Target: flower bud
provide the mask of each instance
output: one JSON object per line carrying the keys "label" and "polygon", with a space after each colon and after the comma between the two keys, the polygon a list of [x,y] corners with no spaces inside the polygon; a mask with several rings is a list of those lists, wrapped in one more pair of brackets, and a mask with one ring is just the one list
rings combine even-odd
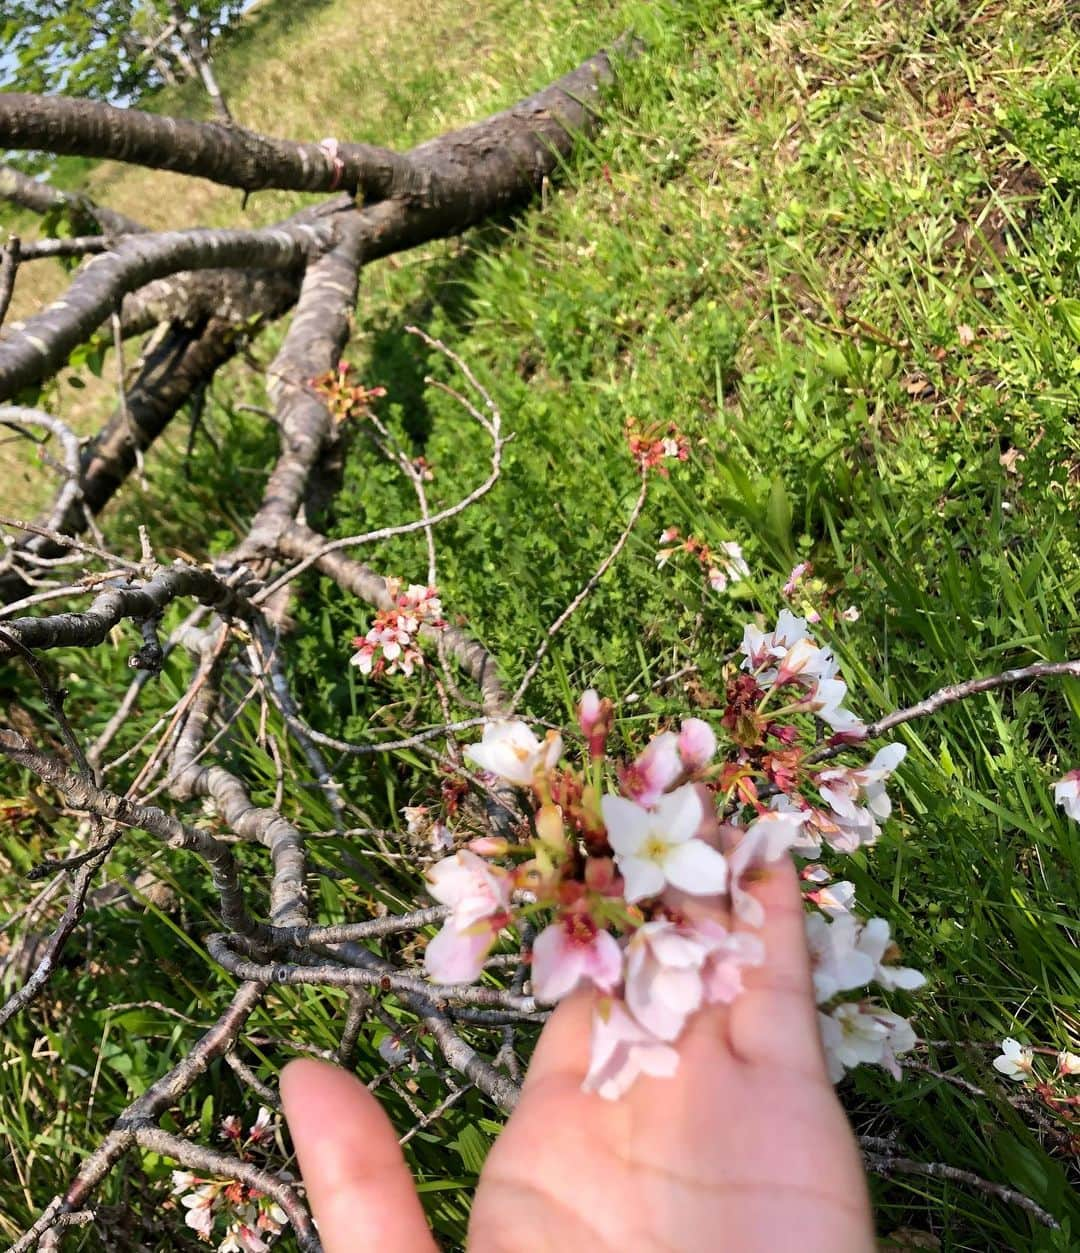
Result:
{"label": "flower bud", "polygon": [[470,851],[481,857],[501,857],[506,855],[509,850],[509,843],[505,838],[488,836],[482,836],[469,841],[465,847]]}
{"label": "flower bud", "polygon": [[588,742],[590,756],[593,760],[604,755],[607,736],[611,730],[613,719],[613,705],[610,699],[601,699],[595,689],[589,689],[583,695],[580,702],[578,712],[579,725]]}
{"label": "flower bud", "polygon": [[684,768],[691,773],[695,773],[704,768],[715,754],[717,745],[716,737],[711,727],[701,719],[692,717],[682,721],[678,741],[678,752]]}
{"label": "flower bud", "polygon": [[550,848],[562,852],[566,850],[567,844],[562,811],[560,807],[552,804],[540,806],[535,815],[535,827],[539,840]]}

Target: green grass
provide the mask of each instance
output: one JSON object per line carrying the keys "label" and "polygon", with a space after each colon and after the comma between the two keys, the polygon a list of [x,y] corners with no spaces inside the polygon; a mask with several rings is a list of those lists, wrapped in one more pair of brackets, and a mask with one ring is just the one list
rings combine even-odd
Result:
{"label": "green grass", "polygon": [[[1080,653],[1080,572],[1074,519],[1080,500],[1077,124],[1069,70],[1078,38],[1063,3],[902,4],[610,3],[583,10],[566,2],[432,7],[423,28],[402,17],[366,41],[360,6],[343,1],[306,11],[299,31],[279,4],[262,11],[268,27],[220,65],[242,120],[285,134],[337,134],[401,145],[488,112],[552,77],[628,26],[645,37],[646,52],[622,69],[598,137],[582,146],[539,206],[468,236],[384,263],[365,273],[350,356],[366,382],[389,388],[380,412],[434,467],[433,504],[447,504],[486,473],[487,451],[450,399],[422,382],[452,375],[403,330],[413,321],[443,339],[481,374],[515,434],[496,490],[439,532],[439,580],[450,615],[464,618],[516,678],[544,630],[611,545],[636,491],[622,427],[676,422],[693,440],[691,461],[655,483],[643,522],[620,562],[556,643],[528,698],[531,713],[562,720],[585,685],[617,697],[630,740],[690,707],[710,713],[723,698],[722,660],[748,615],[774,616],[793,560],[814,561],[816,604],[861,609],[857,623],[825,621],[863,715],[873,717],[971,675]],[[859,1131],[892,1136],[907,1156],[951,1164],[1025,1191],[1067,1225],[1052,1237],[1016,1207],[937,1179],[873,1180],[879,1229],[932,1232],[946,1249],[1070,1249],[1080,1230],[1074,1164],[1008,1105],[988,1047],[1009,1033],[1045,1047],[1076,1046],[1080,1017],[1076,915],[1080,830],[1051,806],[1050,783],[1079,761],[1080,683],[979,697],[899,733],[911,750],[899,777],[897,815],[877,848],[852,860],[861,904],[892,919],[907,960],[929,972],[930,988],[909,1004],[933,1066],[985,1089],[985,1098],[913,1071],[897,1084],[879,1072],[856,1073],[842,1094]],[[101,913],[45,1002],[10,1033],[0,1065],[0,1126],[12,1169],[1,1171],[0,1206],[12,1231],[55,1191],[129,1096],[165,1068],[195,1030],[149,1009],[110,1015],[108,1001],[157,1000],[206,1023],[224,1001],[226,983],[198,945],[213,921],[203,876],[132,837],[112,873],[149,864],[174,893],[173,906]],[[207,419],[225,455],[199,444],[186,485],[178,440],[153,459],[147,496],[130,495],[111,524],[121,541],[149,513],[158,545],[190,548],[212,519],[208,550],[230,545],[257,497],[274,440],[235,405],[261,400],[259,376],[237,364],[215,385]],[[367,611],[313,578],[297,603],[290,655],[296,682],[324,731],[354,739],[439,716],[429,695],[404,682],[368,683],[342,663]],[[494,1113],[472,1097],[409,1145],[435,1225],[451,1243],[460,1237],[475,1168],[495,1130]],[[342,494],[320,524],[341,535],[414,515],[411,491],[356,431],[347,450]],[[391,863],[346,861],[354,843],[319,840],[321,908],[331,917],[400,904],[415,888]],[[438,778],[421,757],[405,755],[341,767],[348,795],[364,817],[392,824],[400,805],[433,796]],[[711,593],[689,564],[655,569],[656,536],[670,524],[710,542],[740,541],[754,576],[736,593]],[[341,996],[290,989],[256,1021],[267,1036],[331,1045]],[[79,726],[99,726],[124,682],[121,648],[106,658],[63,656]],[[235,196],[186,184],[189,200],[161,199],[169,220],[242,221]],[[185,1102],[178,1123],[241,1108],[233,1073],[216,1068]],[[167,1167],[150,1161],[109,1182],[107,1202],[145,1214]],[[273,794],[274,766],[257,744],[254,710],[231,748],[265,800]],[[421,541],[408,536],[365,554],[378,569],[419,580],[427,567]],[[94,190],[132,212],[158,176],[107,172],[92,175]],[[14,876],[52,844],[24,820],[2,846]],[[286,810],[316,830],[329,816],[301,779],[286,789]],[[177,658],[144,702],[141,728],[182,688],[187,666]],[[380,1027],[364,1036],[357,1070],[377,1074]],[[256,197],[256,221],[289,210],[295,197]],[[269,1045],[257,1062],[271,1076],[289,1052]],[[304,48],[322,48],[324,73],[304,74]],[[7,898],[17,906],[32,890],[13,877]],[[417,1075],[423,1101],[435,1103],[434,1077]],[[410,1125],[402,1097],[390,1095],[391,1113]],[[690,665],[696,673],[665,686],[656,681]],[[281,331],[256,346],[267,361]]]}

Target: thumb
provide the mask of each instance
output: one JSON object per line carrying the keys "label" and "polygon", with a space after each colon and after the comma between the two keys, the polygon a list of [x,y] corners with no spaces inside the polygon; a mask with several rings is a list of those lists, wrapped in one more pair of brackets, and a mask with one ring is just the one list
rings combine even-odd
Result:
{"label": "thumb", "polygon": [[364,1253],[368,1250],[392,1250],[396,1253],[433,1253],[435,1247],[392,1125],[377,1101],[355,1077],[328,1063],[305,1059],[292,1061],[282,1072],[280,1087],[287,1120],[309,1200],[325,1253]]}

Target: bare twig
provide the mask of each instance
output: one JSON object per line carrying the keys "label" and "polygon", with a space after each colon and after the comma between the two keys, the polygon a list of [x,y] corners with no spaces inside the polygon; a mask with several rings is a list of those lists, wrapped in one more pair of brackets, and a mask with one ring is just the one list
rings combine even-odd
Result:
{"label": "bare twig", "polygon": [[963,1184],[981,1192],[1022,1208],[1043,1225],[1055,1230],[1060,1229],[1060,1224],[1056,1218],[1030,1198],[1014,1189],[985,1179],[972,1172],[942,1163],[930,1162],[921,1162],[887,1152],[864,1151],[863,1160],[868,1170],[881,1175],[901,1174],[940,1179]]}
{"label": "bare twig", "polygon": [[584,603],[622,551],[640,516],[646,500],[648,488],[647,472],[643,468],[640,488],[627,522],[612,548],[588,581],[549,627],[532,662],[524,674],[510,702],[511,708],[516,708],[524,697],[544,658],[554,638],[576,610]]}

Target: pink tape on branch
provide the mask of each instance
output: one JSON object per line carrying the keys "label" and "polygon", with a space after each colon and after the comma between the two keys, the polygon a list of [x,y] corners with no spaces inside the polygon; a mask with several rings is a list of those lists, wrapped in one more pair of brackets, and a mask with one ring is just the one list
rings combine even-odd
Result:
{"label": "pink tape on branch", "polygon": [[333,191],[339,186],[345,166],[343,160],[340,156],[338,141],[331,136],[320,141],[319,146],[326,154],[332,163],[333,167],[333,176],[329,190]]}

